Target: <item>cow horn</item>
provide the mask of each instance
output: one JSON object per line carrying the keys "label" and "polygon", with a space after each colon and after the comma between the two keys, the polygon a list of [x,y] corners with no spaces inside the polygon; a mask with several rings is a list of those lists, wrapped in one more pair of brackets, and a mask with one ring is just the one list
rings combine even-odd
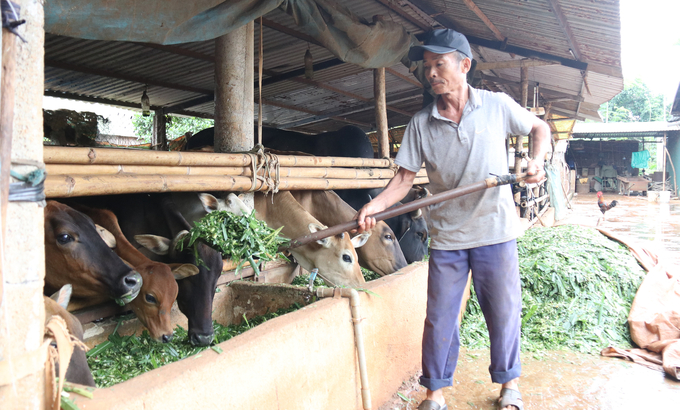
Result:
{"label": "cow horn", "polygon": [[413,220],[414,219],[418,219],[422,218],[422,211],[420,208],[416,210],[411,212],[410,214]]}

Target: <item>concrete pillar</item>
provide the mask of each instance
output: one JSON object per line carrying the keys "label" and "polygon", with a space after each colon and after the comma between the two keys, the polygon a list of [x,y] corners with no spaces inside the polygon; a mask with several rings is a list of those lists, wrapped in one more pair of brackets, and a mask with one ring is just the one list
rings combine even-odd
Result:
{"label": "concrete pillar", "polygon": [[237,29],[215,40],[215,152],[234,152],[250,150],[254,145],[254,58],[254,23],[250,22],[245,26]]}
{"label": "concrete pillar", "polygon": [[373,70],[374,76],[374,91],[375,111],[378,147],[378,158],[389,158],[389,140],[386,101],[385,70],[384,68],[378,68]]}
{"label": "concrete pillar", "polygon": [[[215,152],[231,152],[248,151],[254,147],[254,21],[245,26],[237,29],[215,40],[215,129],[214,146]],[[245,203],[254,208],[253,193],[245,193],[242,197]]]}
{"label": "concrete pillar", "polygon": [[[44,330],[44,308],[42,296],[44,281],[44,218],[41,204],[33,202],[11,202],[8,206],[6,234],[3,252],[3,270],[4,292],[0,309],[0,361],[6,362],[37,351],[42,342]],[[43,162],[42,104],[44,84],[44,24],[43,1],[33,0],[14,0],[20,7],[21,18],[27,20],[26,24],[16,30],[27,40],[26,44],[15,38],[17,46],[14,114],[11,161],[28,160]],[[38,364],[37,368],[16,370],[26,370],[29,374],[10,385],[0,386],[0,407],[10,409],[44,409],[44,364]],[[22,174],[36,169],[28,166],[15,166],[14,170]]]}

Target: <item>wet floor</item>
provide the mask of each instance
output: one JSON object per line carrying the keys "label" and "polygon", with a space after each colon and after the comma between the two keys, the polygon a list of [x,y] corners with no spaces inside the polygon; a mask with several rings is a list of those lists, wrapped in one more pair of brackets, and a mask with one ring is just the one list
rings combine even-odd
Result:
{"label": "wet floor", "polygon": [[[525,409],[547,410],[556,409],[597,409],[608,410],[637,409],[678,409],[680,401],[680,384],[665,377],[663,373],[619,359],[567,352],[522,353],[523,373],[520,383]],[[488,351],[468,351],[462,350],[453,386],[444,389],[444,395],[449,409],[494,409],[500,390],[500,385],[491,383],[488,371]],[[381,410],[395,409],[414,410],[425,397],[425,389],[417,384],[415,378],[404,384],[400,390],[402,396],[384,405]]]}
{"label": "wet floor", "polygon": [[[647,246],[658,254],[667,266],[680,266],[680,201],[672,200],[666,204],[649,201],[646,196],[631,196],[617,195],[605,192],[604,197],[607,203],[617,199],[617,206],[606,212],[604,220],[601,221],[599,226],[615,233],[619,233],[631,238],[640,244]],[[569,214],[565,222],[571,222],[594,226],[601,214],[597,205],[597,198],[595,193],[576,195],[572,201],[573,210]]]}
{"label": "wet floor", "polygon": [[[520,386],[526,409],[655,409],[680,409],[680,382],[671,380],[662,373],[624,360],[580,353],[551,351],[539,353],[526,352],[522,354],[523,369]],[[647,246],[659,255],[662,263],[672,270],[680,267],[680,201],[672,200],[666,204],[651,202],[644,196],[627,196],[605,193],[606,203],[617,199],[618,205],[605,214],[605,219],[600,222],[601,227],[632,239],[639,244]],[[469,351],[461,350],[460,359],[454,378],[454,386],[443,389],[449,409],[494,409],[501,385],[491,383],[488,371],[489,360],[488,351]],[[564,222],[594,226],[602,214],[599,210],[595,193],[574,196],[571,211]],[[417,384],[418,374],[409,379],[391,401],[381,406],[380,410],[397,409],[414,410],[425,397],[425,389]]]}

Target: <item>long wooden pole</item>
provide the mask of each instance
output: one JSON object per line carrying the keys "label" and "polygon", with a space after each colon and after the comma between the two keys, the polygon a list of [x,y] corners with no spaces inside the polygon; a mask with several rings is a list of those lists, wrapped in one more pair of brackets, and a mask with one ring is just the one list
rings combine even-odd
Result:
{"label": "long wooden pole", "polygon": [[[523,181],[527,175],[525,174],[510,174],[502,176],[491,177],[479,182],[460,187],[388,209],[370,216],[379,221],[407,213],[433,204],[452,199],[489,188]],[[357,220],[351,220],[345,223],[339,224],[317,232],[294,239],[290,242],[289,249],[296,248],[315,241],[355,229],[359,226]]]}
{"label": "long wooden pole", "polygon": [[[127,174],[132,175],[211,175],[215,176],[224,175],[252,177],[252,171],[251,167],[191,167],[116,165],[82,165],[60,164],[46,164],[46,171],[50,176],[61,175],[72,176],[81,175],[94,176]],[[280,177],[350,179],[389,179],[395,176],[394,169],[378,168],[363,169],[355,168],[319,168],[307,167],[303,168],[287,167],[280,167],[279,172]],[[415,175],[419,176],[426,176],[424,169]],[[257,175],[264,176],[264,170],[259,170]]]}
{"label": "long wooden pole", "polygon": [[[47,146],[44,149],[44,163],[49,164],[67,164],[138,165],[185,166],[251,166],[251,156],[247,154],[233,153],[177,152],[170,152],[108,148],[59,147]],[[279,165],[283,167],[351,167],[374,168],[389,168],[391,165],[388,159],[333,157],[322,157],[299,155],[277,155]]]}
{"label": "long wooden pole", "polygon": [[[242,192],[251,191],[252,185],[251,178],[239,176],[183,175],[111,175],[77,176],[55,175],[46,177],[45,184],[45,195],[49,198],[70,197],[115,194],[139,193],[213,191],[235,191]],[[314,190],[349,189],[380,188],[386,186],[390,179],[337,179],[315,178],[280,178],[279,190],[299,190],[303,189]],[[254,191],[266,191],[272,188],[262,181],[257,181]],[[429,182],[426,177],[417,177],[413,184],[424,184]]]}

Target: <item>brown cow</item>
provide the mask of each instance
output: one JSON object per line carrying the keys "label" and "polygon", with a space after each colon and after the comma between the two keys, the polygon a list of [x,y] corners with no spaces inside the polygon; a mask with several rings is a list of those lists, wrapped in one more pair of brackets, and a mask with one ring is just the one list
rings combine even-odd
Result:
{"label": "brown cow", "polygon": [[[362,285],[365,281],[358,262],[357,254],[354,248],[362,246],[370,235],[362,234],[350,239],[349,234],[343,233],[290,250],[297,262],[304,268],[310,271],[314,268],[318,268],[320,276],[330,285],[356,287]],[[257,218],[266,222],[269,227],[276,229],[283,226],[281,233],[291,240],[326,228],[297,202],[290,192],[283,191],[276,194],[266,196],[259,192],[255,192],[254,199]]]}
{"label": "brown cow", "polygon": [[178,286],[176,281],[199,273],[198,268],[192,264],[167,264],[150,260],[133,246],[125,237],[121,230],[116,216],[110,210],[96,209],[74,204],[75,208],[87,215],[97,224],[104,228],[114,236],[116,245],[114,250],[118,256],[131,265],[139,272],[143,280],[140,295],[129,304],[138,318],[147,328],[152,338],[157,341],[165,343],[171,341],[173,334],[173,328],[170,315],[172,306],[178,295]]}
{"label": "brown cow", "polygon": [[[395,235],[385,222],[379,220],[375,227],[368,233],[372,234],[367,240],[365,244],[356,250],[360,266],[373,271],[382,276],[392,273],[408,265]],[[331,226],[347,222],[353,219],[356,214],[355,210],[332,191],[289,191],[293,196],[305,209],[322,223]]]}
{"label": "brown cow", "polygon": [[[66,323],[69,332],[80,340],[83,341],[83,329],[79,320],[73,315],[66,310],[72,291],[71,285],[67,284],[51,297],[44,296],[45,314],[45,323],[46,325],[52,316],[60,316]],[[66,380],[72,383],[76,383],[94,387],[95,383],[87,361],[85,351],[76,345],[73,351],[66,374]]]}
{"label": "brown cow", "polygon": [[45,282],[45,290],[47,294],[53,293],[67,284],[73,285],[73,297],[94,298],[109,297],[114,299],[121,305],[131,302],[139,293],[142,283],[141,275],[129,267],[101,238],[92,220],[87,216],[64,204],[54,201],[47,201],[44,213],[45,217],[45,259],[46,263]]}

